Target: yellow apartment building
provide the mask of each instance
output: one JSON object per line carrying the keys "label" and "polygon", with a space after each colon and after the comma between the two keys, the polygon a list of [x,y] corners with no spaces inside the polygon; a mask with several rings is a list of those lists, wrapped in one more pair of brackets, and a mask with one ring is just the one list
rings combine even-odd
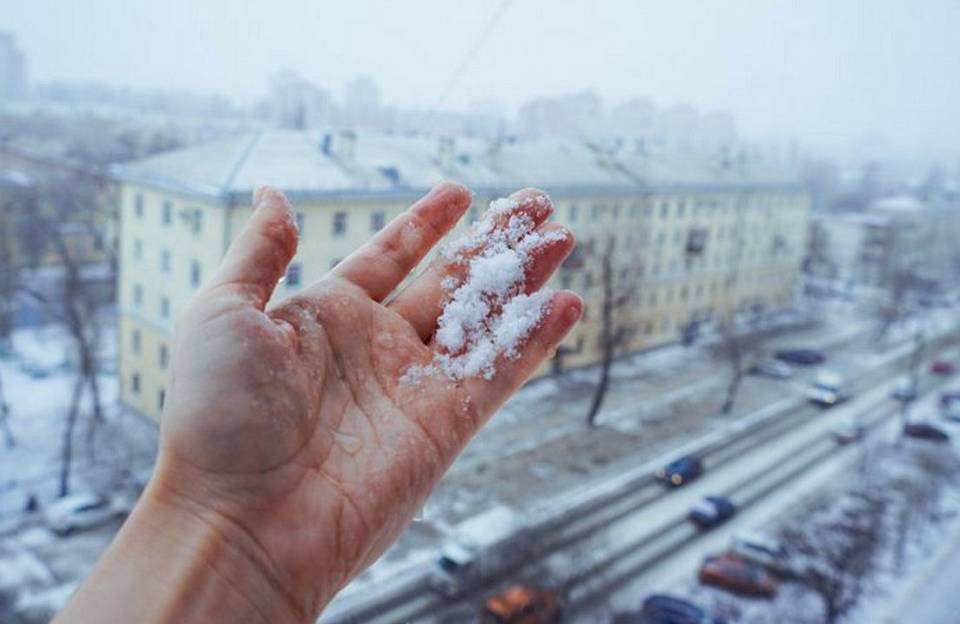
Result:
{"label": "yellow apartment building", "polygon": [[707,324],[735,313],[778,311],[791,306],[804,251],[810,198],[795,177],[761,163],[650,153],[639,147],[601,148],[574,141],[499,142],[298,131],[270,131],[230,138],[161,155],[118,168],[120,261],[118,278],[119,356],[122,402],[149,416],[158,419],[164,399],[174,320],[181,308],[210,274],[247,217],[253,189],[267,183],[285,190],[295,206],[302,242],[276,297],[291,293],[317,279],[442,178],[458,180],[476,191],[475,202],[460,227],[477,218],[489,201],[525,186],[538,186],[550,193],[556,208],[556,219],[568,225],[578,237],[578,251],[553,280],[582,294],[587,302],[585,317],[568,339],[564,365],[579,366],[595,362],[599,355],[603,295],[601,257],[612,239],[616,289],[631,295],[617,316],[633,329],[624,351],[643,349],[675,341],[692,321]]}

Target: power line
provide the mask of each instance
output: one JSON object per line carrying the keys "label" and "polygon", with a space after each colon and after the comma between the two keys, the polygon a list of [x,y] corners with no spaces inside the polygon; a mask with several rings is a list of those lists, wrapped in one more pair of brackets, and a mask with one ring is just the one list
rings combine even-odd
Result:
{"label": "power line", "polygon": [[469,49],[446,84],[445,88],[441,91],[435,107],[438,111],[452,91],[456,86],[464,72],[480,51],[504,14],[509,6],[512,0],[502,0],[502,2],[497,6],[474,45]]}

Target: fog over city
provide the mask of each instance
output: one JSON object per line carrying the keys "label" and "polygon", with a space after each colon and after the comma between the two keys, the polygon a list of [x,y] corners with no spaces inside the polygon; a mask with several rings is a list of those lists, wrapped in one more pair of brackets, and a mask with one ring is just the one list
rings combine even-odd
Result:
{"label": "fog over city", "polygon": [[94,621],[243,621],[243,615],[308,624],[957,624],[960,611],[960,85],[960,0],[466,0],[456,1],[0,0],[0,624]]}
{"label": "fog over city", "polygon": [[285,67],[339,96],[350,79],[367,75],[380,87],[384,102],[398,107],[513,112],[532,98],[593,90],[609,106],[640,96],[662,107],[690,105],[703,112],[719,110],[732,114],[741,133],[752,140],[792,141],[832,150],[879,144],[912,152],[945,151],[960,143],[960,127],[954,116],[960,108],[960,82],[954,79],[960,55],[960,4],[947,0],[913,3],[884,0],[869,2],[800,1],[662,2],[551,2],[544,0],[398,3],[370,1],[343,3],[284,0],[269,3],[109,1],[0,1],[0,24],[15,33],[30,62],[30,82],[92,82],[140,88],[183,89],[251,102],[265,95],[271,75]]}

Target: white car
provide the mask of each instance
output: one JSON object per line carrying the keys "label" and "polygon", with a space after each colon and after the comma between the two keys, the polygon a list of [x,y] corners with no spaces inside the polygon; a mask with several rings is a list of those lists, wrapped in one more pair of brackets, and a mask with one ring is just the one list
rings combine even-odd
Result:
{"label": "white car", "polygon": [[904,402],[909,402],[915,400],[917,397],[917,389],[913,380],[909,378],[902,378],[897,381],[891,394],[891,398]]}
{"label": "white car", "polygon": [[734,537],[731,543],[730,551],[742,559],[762,566],[781,577],[787,577],[796,575],[796,571],[793,565],[790,553],[780,541],[761,533],[742,533]]}
{"label": "white car", "polygon": [[755,363],[751,369],[753,373],[777,379],[788,379],[792,377],[794,373],[794,368],[790,365],[784,362],[771,358],[765,358]]}
{"label": "white car", "polygon": [[52,504],[45,510],[44,519],[48,528],[59,535],[67,535],[76,530],[92,528],[126,515],[129,511],[125,506],[119,505],[108,497],[92,493],[82,493],[65,497]]}

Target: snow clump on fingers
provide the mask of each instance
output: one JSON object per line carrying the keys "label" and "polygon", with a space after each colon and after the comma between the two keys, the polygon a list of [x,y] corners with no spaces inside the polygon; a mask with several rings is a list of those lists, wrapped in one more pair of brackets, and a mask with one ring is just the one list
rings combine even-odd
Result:
{"label": "snow clump on fingers", "polygon": [[535,210],[551,211],[549,199],[544,195],[521,199],[505,198],[493,201],[481,222],[463,236],[448,244],[442,252],[450,263],[461,265],[465,279],[448,276],[440,282],[446,298],[435,335],[436,351],[431,365],[411,367],[404,376],[405,380],[414,381],[422,375],[439,373],[456,380],[473,377],[492,378],[496,371],[495,364],[498,357],[516,358],[524,341],[543,318],[554,291],[547,287],[530,294],[526,293],[526,272],[537,249],[551,242],[565,239],[565,231],[538,232],[533,217],[520,209],[532,204]]}

